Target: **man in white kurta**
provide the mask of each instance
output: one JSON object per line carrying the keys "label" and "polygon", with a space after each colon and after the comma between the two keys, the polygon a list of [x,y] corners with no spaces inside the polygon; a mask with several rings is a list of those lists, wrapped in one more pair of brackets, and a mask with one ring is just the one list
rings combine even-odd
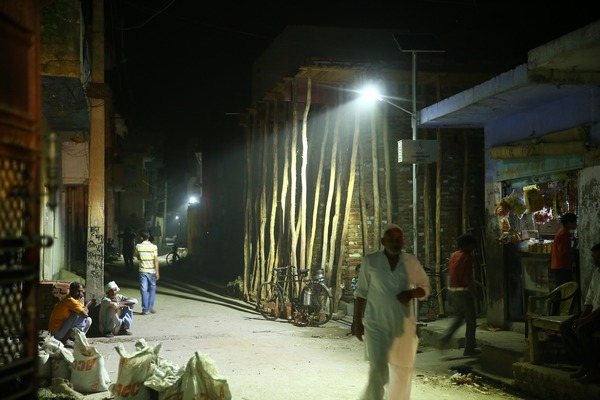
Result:
{"label": "man in white kurta", "polygon": [[403,243],[403,233],[399,226],[391,224],[386,227],[381,240],[384,250],[374,252],[364,256],[361,265],[361,274],[354,294],[356,299],[356,337],[365,343],[366,358],[369,362],[369,372],[368,381],[361,400],[402,400],[410,398],[413,367],[418,345],[416,322],[413,311],[413,298],[425,299],[431,291],[429,279],[421,264],[415,256],[402,252]]}
{"label": "man in white kurta", "polygon": [[111,337],[115,335],[132,335],[130,329],[132,325],[133,317],[133,307],[138,303],[137,299],[128,297],[118,293],[120,289],[115,281],[111,281],[105,285],[105,295],[101,301],[99,316],[99,325],[100,333],[107,337]]}

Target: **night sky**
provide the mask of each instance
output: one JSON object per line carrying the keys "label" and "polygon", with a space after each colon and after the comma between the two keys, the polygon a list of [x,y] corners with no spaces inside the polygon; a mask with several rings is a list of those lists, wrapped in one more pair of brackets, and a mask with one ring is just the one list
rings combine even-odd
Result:
{"label": "night sky", "polygon": [[501,2],[465,0],[429,1],[417,0],[382,3],[362,1],[358,6],[348,2],[201,2],[193,0],[107,0],[105,8],[107,23],[107,43],[113,55],[114,66],[107,74],[107,81],[112,87],[116,111],[125,117],[129,130],[155,130],[169,138],[169,163],[176,163],[182,160],[180,151],[194,147],[210,152],[228,144],[222,132],[238,121],[225,114],[242,112],[250,105],[251,65],[287,25],[305,25],[370,28],[396,28],[405,32],[454,36],[462,38],[457,46],[466,57],[484,52],[501,54],[508,52],[521,56],[524,63],[527,51],[596,20],[589,3],[574,1],[563,4],[574,7],[570,10],[551,8],[548,2],[507,0]]}
{"label": "night sky", "polygon": [[195,165],[194,152],[203,152],[203,191],[202,200],[206,231],[205,256],[208,264],[222,265],[225,252],[229,262],[241,263],[242,255],[244,168],[244,137],[236,116],[227,114],[244,113],[251,105],[251,66],[287,25],[303,25],[352,28],[398,29],[398,33],[432,33],[448,45],[444,55],[456,59],[492,58],[503,61],[515,59],[515,63],[500,73],[526,62],[528,51],[597,20],[596,13],[592,11],[592,2],[570,1],[559,9],[549,2],[520,0],[489,1],[465,0],[398,0],[391,2],[337,2],[283,1],[268,3],[263,1],[203,2],[196,0],[105,0],[107,67],[106,81],[112,90],[115,111],[124,117],[131,137],[135,137],[135,144],[152,143],[164,155],[169,192],[169,213],[184,214],[187,203],[186,172],[192,172]]}

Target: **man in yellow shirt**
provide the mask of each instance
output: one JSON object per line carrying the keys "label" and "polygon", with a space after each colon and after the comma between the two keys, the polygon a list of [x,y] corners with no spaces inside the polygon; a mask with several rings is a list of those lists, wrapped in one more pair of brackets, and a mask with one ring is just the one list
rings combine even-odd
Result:
{"label": "man in yellow shirt", "polygon": [[142,315],[146,315],[149,313],[155,313],[154,305],[156,293],[156,286],[157,282],[160,278],[159,269],[158,253],[157,246],[150,241],[150,234],[147,230],[140,233],[143,242],[136,244],[136,254],[139,261],[139,275],[142,310]]}
{"label": "man in yellow shirt", "polygon": [[83,286],[80,282],[71,282],[68,293],[60,302],[55,305],[50,317],[48,330],[52,336],[60,341],[67,347],[73,347],[73,342],[70,338],[72,329],[76,328],[86,334],[92,323],[88,308],[92,302],[91,301],[84,305],[83,301],[85,290]]}

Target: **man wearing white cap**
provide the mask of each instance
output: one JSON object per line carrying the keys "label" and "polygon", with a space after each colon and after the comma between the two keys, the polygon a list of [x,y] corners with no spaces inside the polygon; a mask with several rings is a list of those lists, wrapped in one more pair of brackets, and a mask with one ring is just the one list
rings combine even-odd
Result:
{"label": "man wearing white cap", "polygon": [[385,227],[381,241],[384,249],[365,255],[361,263],[361,271],[354,294],[356,301],[355,309],[356,317],[355,335],[362,342],[364,338],[366,356],[369,362],[369,371],[367,384],[360,400],[406,400],[410,399],[413,366],[418,346],[415,317],[413,310],[413,298],[424,299],[431,293],[429,279],[421,264],[415,256],[403,252],[403,232],[399,226],[392,224]]}
{"label": "man wearing white cap", "polygon": [[132,335],[130,329],[132,324],[133,314],[133,306],[138,303],[137,299],[127,297],[118,293],[120,289],[115,281],[110,281],[105,286],[105,295],[101,302],[99,314],[99,323],[100,333],[107,337],[112,337],[115,335]]}

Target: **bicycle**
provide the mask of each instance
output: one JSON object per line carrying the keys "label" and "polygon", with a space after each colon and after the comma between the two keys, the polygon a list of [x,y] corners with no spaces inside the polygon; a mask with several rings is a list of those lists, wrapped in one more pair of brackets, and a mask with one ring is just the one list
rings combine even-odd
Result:
{"label": "bicycle", "polygon": [[322,269],[318,269],[309,277],[309,269],[298,269],[294,273],[295,266],[273,267],[273,273],[270,281],[263,282],[259,287],[256,304],[257,309],[266,320],[275,320],[279,318],[285,318],[300,326],[317,326],[325,324],[331,319],[333,312],[333,298],[330,290],[325,283],[325,276]]}
{"label": "bicycle", "polygon": [[165,258],[167,266],[180,260],[181,258],[179,254],[178,253],[178,247],[177,243],[172,245],[172,250],[168,253],[167,254]]}
{"label": "bicycle", "polygon": [[[427,271],[427,275],[429,276],[431,287],[430,295],[423,301],[419,301],[419,316],[422,317],[424,321],[434,321],[440,317],[444,316],[444,313],[440,313],[440,305],[445,301],[444,294],[446,289],[445,276],[447,272],[447,268],[443,268],[441,272],[437,272]],[[441,278],[440,286],[441,290],[437,291],[437,281]]]}

